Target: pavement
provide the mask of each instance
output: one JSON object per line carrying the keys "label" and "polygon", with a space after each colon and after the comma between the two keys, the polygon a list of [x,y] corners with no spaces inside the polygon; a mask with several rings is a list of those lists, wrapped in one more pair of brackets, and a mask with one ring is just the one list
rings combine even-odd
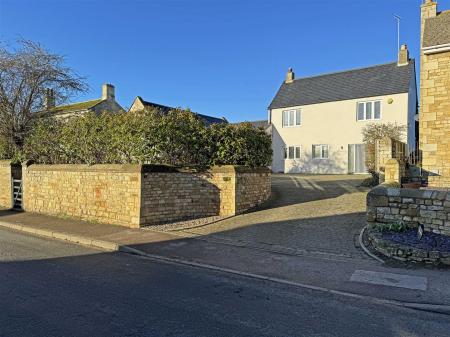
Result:
{"label": "pavement", "polygon": [[201,227],[163,232],[148,228],[139,230],[35,214],[0,211],[0,225],[33,234],[56,238],[111,251],[123,251],[149,257],[233,273],[285,284],[296,285],[305,289],[311,289],[374,301],[395,301],[413,307],[420,304],[424,308],[450,311],[450,270],[427,266],[386,265],[367,256],[358,244],[356,238],[365,224],[365,196],[368,189],[359,187],[362,176],[330,176],[274,175],[273,180],[273,196],[270,201],[258,209],[248,213]]}
{"label": "pavement", "polygon": [[446,315],[372,303],[353,298],[237,275],[179,264],[163,262],[116,252],[105,252],[56,240],[50,240],[0,228],[0,295],[2,307],[0,311],[0,337],[7,337],[67,337],[164,336],[222,337],[229,336],[293,336],[324,337],[369,336],[373,337],[448,336],[450,322]]}

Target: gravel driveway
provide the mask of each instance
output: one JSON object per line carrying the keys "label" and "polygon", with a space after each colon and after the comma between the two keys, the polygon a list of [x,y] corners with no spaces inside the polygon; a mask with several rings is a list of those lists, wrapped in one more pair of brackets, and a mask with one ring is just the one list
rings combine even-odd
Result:
{"label": "gravel driveway", "polygon": [[329,254],[363,258],[364,254],[355,247],[354,238],[365,224],[366,195],[369,189],[360,186],[361,181],[368,176],[356,175],[288,175],[274,174],[272,180],[272,198],[258,210],[214,223],[206,226],[179,231],[180,234],[188,236],[201,236],[207,239],[223,241],[240,245],[245,245],[265,249],[282,250],[286,252],[295,253]]}

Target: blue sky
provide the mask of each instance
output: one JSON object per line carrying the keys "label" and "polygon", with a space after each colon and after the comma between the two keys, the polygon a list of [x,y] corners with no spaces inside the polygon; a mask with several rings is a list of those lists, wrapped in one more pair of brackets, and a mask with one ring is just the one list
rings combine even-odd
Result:
{"label": "blue sky", "polygon": [[[147,100],[166,105],[188,107],[197,112],[226,118],[231,121],[266,119],[267,107],[283,80],[288,67],[293,67],[297,78],[306,76],[396,61],[397,34],[394,13],[402,17],[402,42],[409,45],[413,57],[419,57],[420,0],[200,0],[122,0],[0,0],[0,39],[12,43],[19,37],[39,41],[51,51],[66,56],[68,64],[87,79],[91,91],[73,99],[76,100],[99,98],[101,84],[108,82],[116,85],[116,98],[123,107],[129,106],[137,94]],[[439,0],[439,9],[450,9],[450,0]]]}

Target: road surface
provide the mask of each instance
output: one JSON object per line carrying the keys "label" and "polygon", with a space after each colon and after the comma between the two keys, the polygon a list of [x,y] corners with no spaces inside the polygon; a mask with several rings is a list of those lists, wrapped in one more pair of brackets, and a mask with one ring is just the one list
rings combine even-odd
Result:
{"label": "road surface", "polygon": [[0,337],[55,336],[196,336],[356,336],[450,336],[450,316],[375,304],[309,290],[198,268],[155,261],[121,253],[106,253],[64,243],[30,236],[0,229]]}

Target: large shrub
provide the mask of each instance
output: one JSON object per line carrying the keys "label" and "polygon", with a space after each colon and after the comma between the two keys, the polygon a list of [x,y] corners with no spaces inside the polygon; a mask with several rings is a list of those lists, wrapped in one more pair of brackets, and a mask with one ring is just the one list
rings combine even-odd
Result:
{"label": "large shrub", "polygon": [[212,164],[217,165],[242,165],[255,167],[258,166],[269,166],[272,160],[271,137],[265,133],[263,129],[259,128],[255,128],[249,123],[242,123],[237,125],[225,124],[219,124],[213,125],[210,129],[213,149],[212,158]]}
{"label": "large shrub", "polygon": [[208,127],[192,112],[181,110],[174,110],[165,115],[157,110],[134,113],[111,114],[105,113],[101,115],[89,114],[66,120],[57,120],[49,118],[37,120],[25,142],[22,157],[38,163],[54,164],[63,163],[75,164],[134,163],[168,164],[178,166],[190,166],[204,169],[212,165],[224,165],[269,166],[271,161],[271,139],[263,130],[254,128],[249,124],[232,125],[228,124],[219,124]]}

